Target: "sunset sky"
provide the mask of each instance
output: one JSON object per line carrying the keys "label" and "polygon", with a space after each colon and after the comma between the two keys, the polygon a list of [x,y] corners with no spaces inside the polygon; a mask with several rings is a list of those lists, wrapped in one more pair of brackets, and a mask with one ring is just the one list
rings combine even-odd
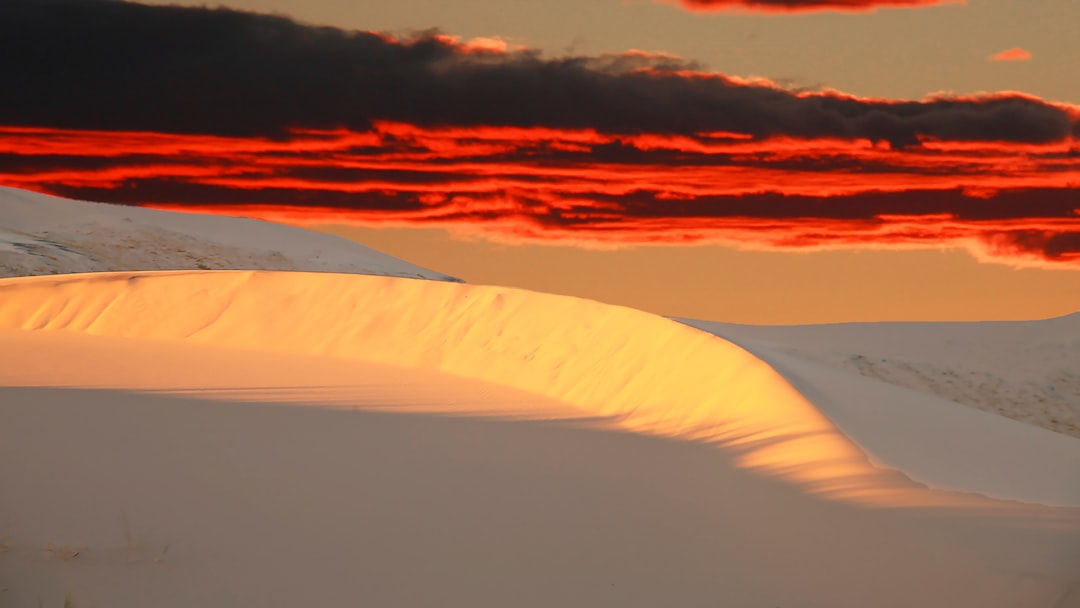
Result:
{"label": "sunset sky", "polygon": [[753,323],[1041,318],[1080,310],[1080,82],[1079,1],[970,0],[966,3],[925,0],[307,0],[224,0],[220,9],[199,8],[201,1],[138,4],[111,0],[5,0],[0,7],[0,62],[7,85],[0,99],[0,183],[76,198],[259,217],[318,227],[472,282],[512,285],[595,298],[664,314]]}

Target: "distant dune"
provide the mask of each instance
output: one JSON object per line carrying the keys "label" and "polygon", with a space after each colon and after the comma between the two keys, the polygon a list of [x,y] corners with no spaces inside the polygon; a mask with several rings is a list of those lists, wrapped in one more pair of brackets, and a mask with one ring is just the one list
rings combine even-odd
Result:
{"label": "distant dune", "polygon": [[74,201],[18,189],[0,186],[0,277],[127,270],[250,269],[354,273],[455,281],[459,279],[405,262],[343,238],[294,227],[245,218],[178,213],[120,205]]}

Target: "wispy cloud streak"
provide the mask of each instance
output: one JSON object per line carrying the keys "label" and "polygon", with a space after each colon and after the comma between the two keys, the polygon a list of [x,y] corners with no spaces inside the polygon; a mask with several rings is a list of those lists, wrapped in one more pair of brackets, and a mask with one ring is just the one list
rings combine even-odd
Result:
{"label": "wispy cloud streak", "polygon": [[964,0],[678,0],[684,7],[691,10],[702,10],[706,11],[727,10],[759,11],[774,13],[784,13],[822,11],[846,11],[850,12],[869,11],[879,8],[916,8],[951,3],[964,3]]}
{"label": "wispy cloud streak", "polygon": [[1029,51],[1021,48],[1011,48],[994,54],[988,57],[987,60],[998,62],[1021,62],[1031,60],[1033,56]]}

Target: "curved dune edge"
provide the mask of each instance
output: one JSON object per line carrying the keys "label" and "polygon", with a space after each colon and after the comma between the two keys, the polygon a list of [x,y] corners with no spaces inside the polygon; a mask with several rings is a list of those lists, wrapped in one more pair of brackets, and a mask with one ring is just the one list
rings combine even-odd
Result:
{"label": "curved dune edge", "polygon": [[591,413],[612,418],[621,429],[712,443],[737,451],[740,465],[802,484],[813,492],[864,503],[909,504],[914,501],[908,487],[870,464],[864,453],[769,365],[730,342],[646,312],[574,298],[512,289],[357,275],[247,271],[128,272],[0,279],[0,329],[75,331],[94,335],[173,340],[276,352],[324,355],[442,371],[513,387],[567,402]]}

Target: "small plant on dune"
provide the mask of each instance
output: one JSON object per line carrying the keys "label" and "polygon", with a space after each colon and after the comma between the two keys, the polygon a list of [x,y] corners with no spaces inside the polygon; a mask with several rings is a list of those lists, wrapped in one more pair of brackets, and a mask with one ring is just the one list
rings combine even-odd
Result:
{"label": "small plant on dune", "polygon": [[46,552],[52,557],[58,557],[63,561],[69,561],[78,557],[88,548],[84,546],[56,546],[51,539],[46,544]]}
{"label": "small plant on dune", "polygon": [[152,560],[156,563],[161,563],[164,559],[171,545],[169,544],[165,544],[160,553]]}
{"label": "small plant on dune", "polygon": [[[72,594],[70,590],[65,590],[65,594],[63,604],[63,608],[75,608],[76,605],[73,599]],[[44,608],[44,603],[39,595],[37,602],[37,608]]]}
{"label": "small plant on dune", "polygon": [[140,548],[131,530],[129,522],[126,514],[121,514],[121,521],[125,542],[125,548],[130,551]]}

